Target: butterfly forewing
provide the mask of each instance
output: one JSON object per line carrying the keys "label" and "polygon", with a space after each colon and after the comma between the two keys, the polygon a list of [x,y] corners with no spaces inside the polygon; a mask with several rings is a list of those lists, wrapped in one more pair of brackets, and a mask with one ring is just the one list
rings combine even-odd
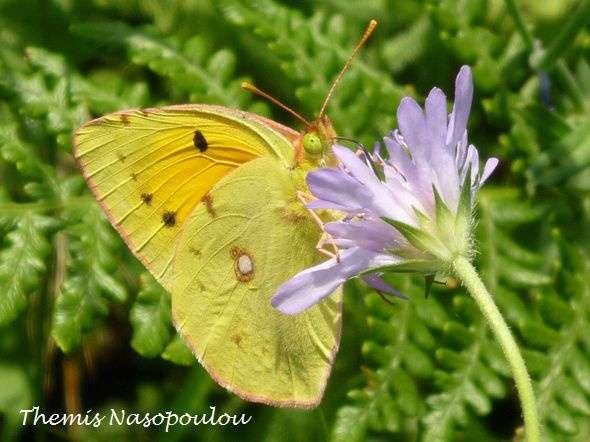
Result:
{"label": "butterfly forewing", "polygon": [[190,213],[201,203],[212,210],[207,193],[218,181],[241,165],[257,158],[267,156],[287,163],[292,150],[291,143],[278,132],[267,128],[248,113],[216,106],[188,105],[138,111],[125,111],[108,115],[88,123],[75,132],[75,155],[91,188],[114,227],[118,230],[133,252],[166,288],[170,288],[171,266],[175,241]]}

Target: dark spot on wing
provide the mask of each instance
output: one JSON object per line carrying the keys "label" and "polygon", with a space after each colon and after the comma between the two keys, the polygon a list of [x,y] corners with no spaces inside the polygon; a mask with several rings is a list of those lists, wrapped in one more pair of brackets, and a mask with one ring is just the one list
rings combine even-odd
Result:
{"label": "dark spot on wing", "polygon": [[174,227],[176,224],[176,213],[171,211],[165,211],[162,215],[162,221],[166,227]]}
{"label": "dark spot on wing", "polygon": [[210,217],[214,217],[216,216],[216,212],[214,207],[213,206],[213,197],[208,193],[201,198],[201,200],[205,205],[207,212],[212,216]]}
{"label": "dark spot on wing", "polygon": [[141,196],[142,201],[147,205],[150,205],[153,199],[153,194],[149,193],[142,193]]}
{"label": "dark spot on wing", "polygon": [[200,250],[199,250],[192,246],[190,246],[189,249],[190,253],[197,257],[200,256],[201,253]]}
{"label": "dark spot on wing", "polygon": [[130,124],[129,117],[127,114],[121,114],[120,117],[121,121],[124,126],[128,126]]}
{"label": "dark spot on wing", "polygon": [[242,336],[238,334],[235,334],[231,336],[231,341],[235,343],[237,347],[241,347],[242,337]]}
{"label": "dark spot on wing", "polygon": [[234,246],[230,249],[230,256],[235,259],[236,258],[242,253],[242,249],[238,247]]}
{"label": "dark spot on wing", "polygon": [[125,161],[127,157],[123,154],[121,152],[117,152],[116,155],[119,160],[119,161],[124,162],[125,162]]}
{"label": "dark spot on wing", "polygon": [[130,176],[133,181],[137,181],[137,174],[133,172],[130,175]]}
{"label": "dark spot on wing", "polygon": [[194,134],[193,141],[194,145],[200,152],[204,152],[206,151],[208,147],[208,143],[205,138],[203,134],[200,130],[196,130]]}

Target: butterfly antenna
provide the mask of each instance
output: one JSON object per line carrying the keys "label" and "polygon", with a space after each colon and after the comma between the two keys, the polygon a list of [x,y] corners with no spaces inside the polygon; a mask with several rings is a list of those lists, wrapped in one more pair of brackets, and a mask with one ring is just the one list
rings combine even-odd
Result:
{"label": "butterfly antenna", "polygon": [[318,119],[322,117],[326,109],[327,105],[333,94],[336,88],[340,82],[343,76],[350,67],[354,59],[357,55],[359,51],[366,43],[374,31],[377,25],[377,20],[371,19],[365,31],[350,56],[334,81],[331,86],[324,100],[319,113]]}
{"label": "butterfly antenna", "polygon": [[263,91],[248,81],[244,81],[241,85],[242,89],[247,90],[252,93],[260,96],[268,100],[277,106],[289,113],[294,117],[303,123],[306,127],[310,127],[311,123],[302,116],[269,94]]}

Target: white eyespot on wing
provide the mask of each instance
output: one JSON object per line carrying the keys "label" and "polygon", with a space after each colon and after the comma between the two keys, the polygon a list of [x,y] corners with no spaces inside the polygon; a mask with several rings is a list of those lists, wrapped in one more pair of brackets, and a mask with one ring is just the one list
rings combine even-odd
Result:
{"label": "white eyespot on wing", "polygon": [[249,282],[254,278],[255,274],[255,265],[254,260],[251,254],[246,250],[242,248],[237,247],[233,247],[230,251],[230,255],[232,256],[234,263],[234,272],[236,277],[238,281],[243,282]]}
{"label": "white eyespot on wing", "polygon": [[251,259],[248,255],[244,254],[238,257],[237,262],[238,270],[244,275],[246,275],[254,272],[254,267],[253,263]]}

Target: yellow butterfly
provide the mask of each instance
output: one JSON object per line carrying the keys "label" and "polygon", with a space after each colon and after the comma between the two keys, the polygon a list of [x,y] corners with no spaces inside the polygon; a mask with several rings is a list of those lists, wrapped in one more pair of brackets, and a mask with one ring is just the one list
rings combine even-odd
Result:
{"label": "yellow butterfly", "polygon": [[271,100],[303,122],[306,129],[301,133],[256,114],[214,105],[198,104],[116,112],[91,121],[76,130],[74,136],[75,156],[88,184],[110,221],[136,256],[171,295],[173,320],[178,332],[208,372],[219,384],[247,400],[279,406],[314,407],[321,399],[339,343],[341,324],[341,292],[336,293],[320,304],[295,317],[285,316],[271,307],[270,299],[278,286],[295,274],[320,260],[315,245],[321,232],[297,196],[306,191],[305,174],[312,168],[329,159],[329,147],[336,136],[330,121],[324,114],[329,99],[343,74],[377,24],[372,21],[330,89],[317,119],[312,123],[247,82],[244,87]]}

